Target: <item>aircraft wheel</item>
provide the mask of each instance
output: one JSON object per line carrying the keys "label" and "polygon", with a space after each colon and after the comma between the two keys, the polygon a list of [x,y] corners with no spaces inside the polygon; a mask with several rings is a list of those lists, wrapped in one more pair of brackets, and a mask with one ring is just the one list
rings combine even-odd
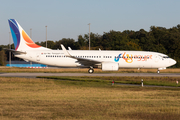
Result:
{"label": "aircraft wheel", "polygon": [[94,72],[94,71],[95,70],[90,68],[88,71],[90,74]]}
{"label": "aircraft wheel", "polygon": [[157,73],[159,74],[160,72],[158,69]]}

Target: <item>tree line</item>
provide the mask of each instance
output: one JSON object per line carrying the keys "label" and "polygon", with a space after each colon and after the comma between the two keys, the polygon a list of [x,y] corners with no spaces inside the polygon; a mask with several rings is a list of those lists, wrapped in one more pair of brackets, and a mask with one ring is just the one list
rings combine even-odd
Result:
{"label": "tree line", "polygon": [[[173,67],[180,67],[180,25],[177,25],[177,26],[167,29],[165,27],[161,27],[151,26],[149,31],[145,31],[144,29],[140,29],[139,31],[126,30],[122,32],[112,30],[108,32],[104,32],[103,35],[96,34],[91,32],[90,34],[91,50],[98,50],[99,48],[102,50],[134,50],[147,51],[151,51],[158,52],[166,54],[177,61],[177,64]],[[51,49],[61,49],[60,43],[61,44],[63,44],[66,48],[70,47],[74,50],[88,50],[89,48],[89,34],[87,33],[88,34],[80,35],[79,34],[78,39],[76,42],[74,39],[68,38],[64,38],[58,41],[48,40],[47,43],[47,47]],[[0,61],[7,59],[8,61],[9,56],[9,52],[5,51],[4,53],[1,53]],[[36,42],[36,44],[46,47],[46,41],[42,42]],[[0,51],[3,52],[3,48],[9,48],[8,44],[7,46],[1,45],[0,47]],[[12,56],[12,60],[19,60],[19,59]],[[14,48],[14,45],[12,43],[11,48]],[[3,62],[0,62],[1,66]]]}

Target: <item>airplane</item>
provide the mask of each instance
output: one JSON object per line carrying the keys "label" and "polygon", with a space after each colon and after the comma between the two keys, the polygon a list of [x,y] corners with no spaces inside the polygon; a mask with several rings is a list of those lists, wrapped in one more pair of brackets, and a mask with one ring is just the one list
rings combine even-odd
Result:
{"label": "airplane", "polygon": [[94,68],[98,68],[103,70],[101,71],[117,71],[121,68],[155,68],[157,69],[157,73],[160,73],[160,70],[166,69],[166,68],[176,64],[176,61],[173,59],[164,54],[156,52],[144,51],[138,51],[116,50],[73,50],[69,48],[69,50],[66,49],[62,43],[61,46],[62,50],[54,50],[40,46],[34,43],[31,39],[15,19],[10,19],[8,20],[15,48],[15,50],[11,50],[15,56],[16,57],[20,58],[28,62],[29,61],[52,66],[63,67],[78,67],[89,68],[88,73],[93,73],[94,72]]}

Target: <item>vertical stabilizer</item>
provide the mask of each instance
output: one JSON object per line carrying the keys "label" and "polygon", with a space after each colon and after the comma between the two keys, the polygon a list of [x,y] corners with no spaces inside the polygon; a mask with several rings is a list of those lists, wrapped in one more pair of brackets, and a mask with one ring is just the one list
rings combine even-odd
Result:
{"label": "vertical stabilizer", "polygon": [[13,19],[9,19],[8,22],[9,20],[10,31],[11,29],[11,34],[13,39],[15,50],[19,51],[30,50],[50,50],[50,49],[40,46],[34,43],[31,39],[23,29],[18,23],[17,21]]}

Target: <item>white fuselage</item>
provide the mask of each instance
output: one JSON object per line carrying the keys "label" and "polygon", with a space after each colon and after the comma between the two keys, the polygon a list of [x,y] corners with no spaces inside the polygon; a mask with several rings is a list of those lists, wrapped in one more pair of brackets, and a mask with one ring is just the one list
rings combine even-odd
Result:
{"label": "white fuselage", "polygon": [[[176,62],[176,61],[168,57],[167,55],[155,52],[137,51],[108,51],[104,50],[100,51],[96,50],[68,50],[69,53],[73,56],[79,58],[89,59],[92,60],[101,61],[101,63],[105,62],[118,63],[120,69],[121,68],[153,68],[164,69],[167,67],[174,65]],[[25,54],[15,55],[15,56],[23,59],[26,60],[48,65],[56,66],[61,67],[83,67],[83,66],[83,65],[78,62],[77,63],[77,59],[66,57],[63,51],[64,50],[48,50],[38,51],[30,50],[25,52],[27,53]],[[101,66],[101,64],[96,64],[99,66]],[[84,67],[88,67],[90,66],[85,66]]]}
{"label": "white fuselage", "polygon": [[15,55],[15,56],[23,59],[26,61],[32,61],[38,63],[54,66],[63,67],[88,67],[90,68],[88,72],[93,74],[93,68],[100,68],[104,71],[116,71],[120,68],[158,68],[158,71],[167,67],[174,65],[176,61],[168,57],[167,55],[155,52],[135,51],[120,51],[90,50],[66,50],[66,49],[62,43],[61,46],[62,50],[51,50],[51,49],[40,46],[34,43],[31,39],[15,19],[8,19],[12,36],[14,42],[15,50],[9,50],[12,51]]}

